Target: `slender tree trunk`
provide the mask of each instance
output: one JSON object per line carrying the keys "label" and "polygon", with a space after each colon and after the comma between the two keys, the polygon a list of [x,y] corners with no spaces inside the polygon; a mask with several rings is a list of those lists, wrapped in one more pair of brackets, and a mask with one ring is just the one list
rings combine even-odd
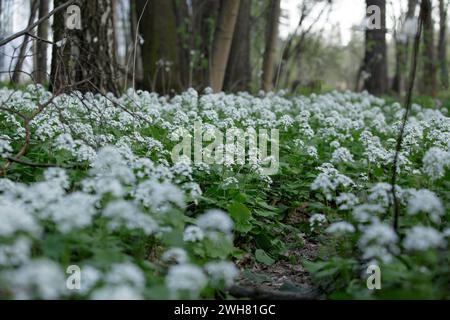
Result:
{"label": "slender tree trunk", "polygon": [[250,26],[251,10],[252,0],[241,0],[239,12],[234,33],[230,54],[226,71],[224,86],[226,91],[248,91],[251,78],[250,73]]}
{"label": "slender tree trunk", "polygon": [[[64,36],[64,14],[58,13],[53,16],[52,30],[54,43],[52,47],[51,67],[49,83],[49,90],[52,92],[56,92],[56,90],[62,87],[69,82],[67,75],[68,67],[65,66],[69,56],[68,54],[64,54],[64,48],[56,44],[58,43],[62,44]],[[62,4],[65,0],[53,0],[53,6],[56,7]]]}
{"label": "slender tree trunk", "polygon": [[191,18],[187,2],[185,1],[175,1],[175,12],[177,35],[177,46],[179,49],[179,77],[182,91],[183,90],[192,85],[190,78],[190,57],[191,49],[189,45],[190,41],[190,34],[192,31],[192,26],[189,22]]}
{"label": "slender tree trunk", "polygon": [[439,0],[440,25],[439,39],[438,58],[440,66],[440,77],[441,87],[444,89],[449,89],[449,76],[447,52],[447,40],[448,6],[448,2],[444,0]]}
{"label": "slender tree trunk", "polygon": [[386,0],[366,0],[367,8],[374,5],[380,7],[381,21],[381,28],[367,29],[365,33],[365,47],[364,70],[368,75],[364,82],[364,88],[373,94],[384,94],[387,90],[387,57],[386,34]]}
{"label": "slender tree trunk", "polygon": [[[144,42],[142,48],[142,56],[144,77],[143,88],[161,93],[162,94],[167,94],[180,91],[181,87],[180,74],[180,62],[177,31],[176,26],[175,4],[173,0],[151,0],[148,4],[147,8],[141,21],[139,31],[143,38]],[[137,17],[142,13],[146,0],[137,0]]]}
{"label": "slender tree trunk", "polygon": [[434,24],[432,16],[432,5],[430,0],[421,0],[425,2],[424,9],[425,10],[424,14],[423,31],[424,35],[423,40],[423,48],[422,57],[423,63],[421,84],[420,89],[420,93],[428,95],[435,96],[436,93],[437,75],[435,50],[434,45]]}
{"label": "slender tree trunk", "polygon": [[236,22],[240,4],[240,0],[222,0],[219,12],[216,31],[214,37],[211,63],[210,78],[210,85],[214,92],[222,91],[225,74],[233,37]]}
{"label": "slender tree trunk", "polygon": [[273,85],[275,66],[276,54],[278,38],[279,26],[279,20],[281,12],[280,4],[280,0],[270,0],[270,4],[267,18],[266,33],[266,43],[263,61],[262,80],[261,86],[263,90],[267,92],[273,90]]}
{"label": "slender tree trunk", "polygon": [[[19,82],[22,71],[23,63],[26,57],[26,54],[28,46],[29,39],[29,35],[24,35],[22,44],[20,48],[16,63],[11,80],[12,83],[16,84]],[[34,22],[36,15],[36,14],[38,7],[38,0],[33,0],[30,4],[30,14],[28,22],[28,26],[30,26]]]}
{"label": "slender tree trunk", "polygon": [[[34,79],[37,83],[44,84],[47,80],[47,48],[48,44],[40,40],[36,40],[36,57],[35,64]],[[37,35],[39,39],[47,40],[48,34],[49,21],[47,20],[38,26]],[[49,0],[40,0],[39,5],[39,19],[47,15],[49,11]]]}
{"label": "slender tree trunk", "polygon": [[[405,90],[405,75],[408,69],[409,61],[409,54],[410,40],[411,39],[407,38],[405,43],[397,39],[396,42],[396,62],[395,75],[393,81],[392,88],[395,93],[402,94]],[[408,0],[408,7],[406,15],[406,20],[414,19],[416,9],[418,0]]]}
{"label": "slender tree trunk", "polygon": [[[2,40],[5,34],[5,29],[4,31],[5,25],[4,27],[3,12],[3,0],[0,0],[0,40]],[[4,59],[4,48],[2,47],[0,47],[0,71],[3,71]]]}

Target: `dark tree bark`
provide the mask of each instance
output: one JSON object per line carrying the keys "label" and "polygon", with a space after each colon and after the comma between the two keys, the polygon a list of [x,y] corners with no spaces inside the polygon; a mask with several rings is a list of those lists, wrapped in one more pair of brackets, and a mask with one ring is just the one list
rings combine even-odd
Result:
{"label": "dark tree bark", "polygon": [[[34,79],[36,83],[44,84],[47,80],[47,50],[48,44],[40,40],[36,40],[36,55],[34,75]],[[48,34],[49,21],[47,20],[38,26],[37,35],[39,39],[47,40]],[[49,0],[39,0],[39,20],[45,16],[49,13]]]}
{"label": "dark tree bark", "polygon": [[226,71],[224,86],[225,90],[230,91],[248,91],[251,78],[250,63],[250,38],[251,0],[241,0],[241,1],[231,48],[230,54]]}
{"label": "dark tree bark", "polygon": [[381,28],[367,29],[365,33],[365,53],[363,70],[368,74],[364,82],[364,88],[372,94],[384,94],[387,90],[387,57],[386,34],[386,0],[366,0],[367,7],[374,5],[380,7],[381,19]]}
{"label": "dark tree bark", "polygon": [[220,6],[220,0],[192,0],[192,27],[190,48],[197,51],[202,56],[194,61],[190,60],[191,65],[190,70],[190,83],[197,88],[202,89],[209,85],[210,81],[209,76],[211,66],[212,50],[212,46],[215,30],[215,26]]}
{"label": "dark tree bark", "polygon": [[[115,37],[113,21],[113,0],[98,0],[94,1],[81,0],[77,2],[81,10],[81,30],[65,28],[64,13],[55,14],[53,26],[54,41],[59,44],[54,46],[52,58],[51,89],[55,92],[61,92],[70,86],[71,90],[75,89],[84,92],[89,91],[106,93],[111,92],[118,94],[119,90],[117,81],[118,77],[115,47]],[[65,1],[55,0],[55,5],[59,5]]]}
{"label": "dark tree bark", "polygon": [[262,82],[261,86],[263,90],[267,92],[273,90],[273,83],[275,68],[276,53],[278,38],[279,24],[279,20],[281,12],[280,4],[280,0],[270,0],[270,4],[268,12],[267,20],[266,33],[266,43],[264,56],[263,63],[262,78]]}
{"label": "dark tree bark", "polygon": [[181,89],[185,89],[192,86],[192,82],[190,79],[190,54],[191,50],[190,45],[190,38],[192,31],[192,26],[189,22],[193,20],[192,19],[189,7],[187,1],[183,0],[184,1],[175,1],[175,12],[177,35],[177,46],[179,50],[179,64],[180,62],[179,76],[181,85]]}
{"label": "dark tree bark", "polygon": [[[151,0],[147,7],[139,27],[139,31],[144,41],[142,48],[142,56],[144,77],[143,84],[144,89],[152,90],[163,94],[167,94],[180,91],[181,87],[180,74],[180,60],[176,24],[175,5],[174,0]],[[146,0],[137,0],[137,16],[139,17],[143,10]]]}
{"label": "dark tree bark", "polygon": [[421,84],[419,87],[422,94],[430,95],[434,97],[436,93],[437,77],[436,58],[435,54],[434,41],[434,25],[432,14],[432,5],[430,0],[422,0],[424,3],[423,10],[424,10],[423,33],[423,42],[422,61],[423,59]]}
{"label": "dark tree bark", "polygon": [[[26,54],[30,37],[29,35],[24,35],[22,44],[20,47],[19,53],[17,57],[17,61],[15,66],[11,80],[12,83],[16,84],[20,81],[20,76],[23,72],[22,67],[23,67],[23,63],[26,57]],[[34,22],[36,15],[39,1],[37,0],[32,0],[30,6],[30,14],[28,22],[28,26],[30,26]]]}
{"label": "dark tree bark", "polygon": [[449,76],[447,52],[447,33],[448,13],[448,9],[449,5],[447,1],[443,0],[439,0],[440,27],[439,37],[438,56],[439,63],[440,67],[440,84],[443,89],[449,89]]}

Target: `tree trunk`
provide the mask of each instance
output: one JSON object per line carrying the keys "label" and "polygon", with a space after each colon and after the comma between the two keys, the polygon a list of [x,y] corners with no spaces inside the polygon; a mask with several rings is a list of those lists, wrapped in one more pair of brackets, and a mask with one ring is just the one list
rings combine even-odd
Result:
{"label": "tree trunk", "polygon": [[[408,38],[406,42],[402,42],[397,39],[396,42],[396,62],[395,75],[393,81],[392,90],[398,94],[402,94],[405,89],[405,75],[408,69],[409,61],[409,55],[410,39]],[[414,18],[418,0],[408,0],[408,9],[406,15],[406,21]]]}
{"label": "tree trunk", "polygon": [[[179,74],[180,66],[180,61],[176,23],[175,6],[174,0],[151,0],[148,4],[147,8],[141,21],[139,31],[143,38],[144,42],[142,48],[142,56],[144,77],[143,88],[148,90],[152,90],[163,94],[167,94],[180,91],[181,87],[181,83]],[[137,16],[139,17],[143,10],[146,0],[137,0]]]}
{"label": "tree trunk", "polygon": [[190,15],[190,11],[188,7],[187,1],[175,1],[175,12],[177,35],[177,46],[179,50],[179,77],[182,90],[192,86],[192,82],[190,80],[190,57],[191,49],[189,45],[190,41],[190,34],[192,31],[192,27],[189,22],[192,18]]}
{"label": "tree trunk", "polygon": [[212,46],[214,38],[215,28],[214,29],[220,7],[221,0],[192,0],[192,30],[190,40],[190,48],[196,53],[195,57],[190,56],[189,83],[198,89],[202,89],[210,85],[210,75],[212,51]]}
{"label": "tree trunk", "polygon": [[387,90],[387,57],[386,34],[386,0],[366,0],[367,8],[374,5],[380,7],[381,21],[381,28],[377,28],[371,29],[367,28],[365,34],[365,44],[364,71],[368,74],[364,82],[364,88],[372,94],[384,94]]}
{"label": "tree trunk", "polygon": [[210,85],[214,92],[222,91],[225,74],[233,37],[236,22],[240,4],[240,0],[222,0],[219,13],[216,30],[214,37],[210,74]]}
{"label": "tree trunk", "polygon": [[251,78],[250,73],[250,30],[251,8],[251,0],[241,0],[239,12],[237,20],[227,67],[226,72],[224,86],[225,90],[230,91],[248,91]]}
{"label": "tree trunk", "polygon": [[[48,44],[45,42],[40,40],[36,40],[36,55],[34,75],[34,79],[37,83],[44,84],[47,80],[47,48]],[[38,26],[37,35],[39,39],[47,40],[48,34],[49,21],[47,20]],[[49,11],[49,0],[40,0],[39,7],[39,19],[47,15]]]}
{"label": "tree trunk", "polygon": [[[99,0],[93,1],[79,0],[81,12],[81,30],[64,28],[64,12],[55,15],[53,28],[54,36],[54,41],[60,43],[54,47],[52,59],[51,87],[54,92],[63,92],[69,85],[71,90],[75,89],[84,92],[89,91],[106,93],[111,92],[118,94],[119,90],[117,81],[118,77],[115,47],[115,37],[113,21],[113,0]],[[55,6],[65,2],[60,0],[55,0]]]}
{"label": "tree trunk", "polygon": [[[0,40],[2,40],[5,34],[3,16],[3,0],[0,0]],[[2,47],[0,47],[0,71],[3,71],[4,61],[4,48]],[[1,80],[1,76],[0,78]]]}
{"label": "tree trunk", "polygon": [[439,0],[440,25],[439,41],[438,58],[440,66],[440,73],[441,87],[446,90],[449,89],[449,75],[447,55],[447,33],[448,3],[444,0]]}
{"label": "tree trunk", "polygon": [[[29,35],[24,35],[22,44],[20,48],[19,53],[17,57],[17,61],[15,66],[11,80],[12,83],[17,84],[20,80],[20,76],[23,71],[22,69],[23,65],[23,63],[26,57],[26,53],[28,45],[29,39]],[[38,7],[38,0],[32,0],[30,4],[30,14],[28,22],[28,26],[29,26],[34,23],[35,18]]]}
{"label": "tree trunk", "polygon": [[277,45],[278,36],[279,28],[279,20],[281,12],[280,0],[270,0],[270,5],[267,18],[266,33],[266,42],[264,56],[263,60],[262,81],[261,87],[263,91],[267,92],[273,90],[273,84],[274,76]]}
{"label": "tree trunk", "polygon": [[435,58],[434,39],[434,24],[432,16],[432,5],[430,0],[421,0],[424,1],[423,41],[423,50],[422,54],[423,66],[421,84],[420,89],[420,93],[428,95],[435,96],[436,92],[436,85],[437,79]]}

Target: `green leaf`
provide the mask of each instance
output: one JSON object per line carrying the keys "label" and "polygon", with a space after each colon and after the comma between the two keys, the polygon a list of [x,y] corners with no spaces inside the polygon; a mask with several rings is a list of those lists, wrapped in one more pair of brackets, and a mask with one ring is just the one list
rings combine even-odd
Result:
{"label": "green leaf", "polygon": [[231,216],[235,222],[240,223],[246,222],[250,219],[251,215],[251,211],[244,204],[237,202],[233,202],[228,208],[228,210]]}
{"label": "green leaf", "polygon": [[261,249],[257,249],[255,252],[255,257],[258,262],[268,265],[273,265],[275,262],[275,260],[270,257],[265,251]]}

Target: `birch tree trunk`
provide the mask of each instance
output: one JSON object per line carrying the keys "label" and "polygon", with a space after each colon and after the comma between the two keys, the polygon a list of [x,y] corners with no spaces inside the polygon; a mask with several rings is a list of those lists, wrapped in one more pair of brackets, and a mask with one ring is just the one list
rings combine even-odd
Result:
{"label": "birch tree trunk", "polygon": [[211,61],[210,78],[210,85],[214,92],[220,92],[223,88],[224,79],[232,41],[240,4],[240,0],[222,0],[219,12],[216,31],[214,36],[212,57]]}
{"label": "birch tree trunk", "polygon": [[273,86],[275,66],[277,44],[279,28],[279,20],[281,12],[280,4],[280,0],[270,0],[270,4],[267,18],[266,35],[266,43],[263,61],[262,80],[261,86],[262,90],[267,92],[273,90]]}

